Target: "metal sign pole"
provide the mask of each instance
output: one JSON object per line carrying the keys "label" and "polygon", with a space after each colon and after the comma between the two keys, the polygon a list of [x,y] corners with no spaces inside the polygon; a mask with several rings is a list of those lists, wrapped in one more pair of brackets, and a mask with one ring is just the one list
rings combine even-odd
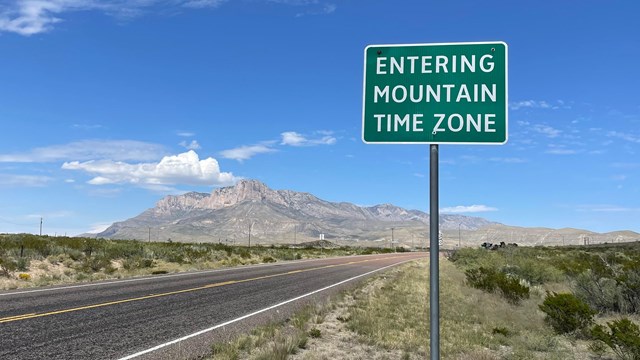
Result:
{"label": "metal sign pole", "polygon": [[437,144],[430,145],[430,243],[430,350],[431,360],[440,360],[439,323],[439,241],[438,237],[439,231],[439,200],[438,167],[439,163],[438,156],[439,149]]}

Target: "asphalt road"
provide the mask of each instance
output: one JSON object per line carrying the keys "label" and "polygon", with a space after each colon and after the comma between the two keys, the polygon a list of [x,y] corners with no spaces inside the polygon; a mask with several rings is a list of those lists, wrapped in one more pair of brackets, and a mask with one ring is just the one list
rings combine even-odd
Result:
{"label": "asphalt road", "polygon": [[44,288],[33,290],[0,292],[0,359],[111,359],[134,358],[139,359],[184,358],[206,353],[211,341],[224,338],[268,320],[281,317],[296,306],[322,295],[354,283],[378,270],[420,257],[426,257],[424,253],[410,253],[333,258],[318,260],[288,262],[211,271],[176,274],[73,286]]}

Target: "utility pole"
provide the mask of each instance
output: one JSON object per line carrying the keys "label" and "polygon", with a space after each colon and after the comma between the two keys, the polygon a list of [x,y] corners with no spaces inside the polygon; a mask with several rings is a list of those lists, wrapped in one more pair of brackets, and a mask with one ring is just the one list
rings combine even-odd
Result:
{"label": "utility pole", "polygon": [[40,221],[40,230],[39,235],[42,236],[42,229],[43,223],[43,219],[41,216]]}
{"label": "utility pole", "polygon": [[460,249],[461,246],[461,223],[459,223],[459,243],[458,245]]}
{"label": "utility pole", "polygon": [[392,233],[391,236],[392,234],[391,239],[391,245],[393,248],[394,244],[394,227],[392,227],[391,230]]}
{"label": "utility pole", "polygon": [[254,222],[252,222],[249,227],[248,242],[248,247],[251,248],[251,234],[253,223]]}
{"label": "utility pole", "polygon": [[297,229],[297,224],[294,224],[294,245],[296,245]]}
{"label": "utility pole", "polygon": [[148,227],[148,241],[150,244],[151,240],[151,227]]}

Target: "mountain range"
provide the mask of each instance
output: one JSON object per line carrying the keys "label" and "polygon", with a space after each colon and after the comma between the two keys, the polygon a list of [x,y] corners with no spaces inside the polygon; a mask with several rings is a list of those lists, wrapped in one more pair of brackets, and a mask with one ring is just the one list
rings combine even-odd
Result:
{"label": "mountain range", "polygon": [[[253,244],[294,243],[317,240],[322,236],[327,240],[338,242],[371,242],[390,241],[393,237],[417,241],[428,236],[429,214],[416,210],[409,210],[389,204],[370,206],[360,206],[346,202],[328,202],[308,193],[285,190],[273,190],[258,180],[241,180],[234,186],[219,188],[209,193],[190,192],[182,195],[163,197],[155,206],[130,219],[115,223],[96,236],[104,238],[131,239],[162,241],[205,242],[220,242],[246,244],[251,240]],[[499,224],[477,217],[443,214],[439,217],[442,230],[457,230],[473,231],[487,226]]]}

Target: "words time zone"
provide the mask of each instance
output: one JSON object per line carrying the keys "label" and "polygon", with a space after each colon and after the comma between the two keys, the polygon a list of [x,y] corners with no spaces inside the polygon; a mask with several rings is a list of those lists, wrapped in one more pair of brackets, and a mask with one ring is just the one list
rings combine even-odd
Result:
{"label": "words time zone", "polygon": [[374,114],[377,124],[377,132],[422,132],[426,129],[431,131],[434,135],[441,132],[465,132],[469,133],[476,132],[485,132],[487,133],[496,132],[496,114],[487,113],[477,114],[433,114],[432,125],[425,125],[424,114]]}

